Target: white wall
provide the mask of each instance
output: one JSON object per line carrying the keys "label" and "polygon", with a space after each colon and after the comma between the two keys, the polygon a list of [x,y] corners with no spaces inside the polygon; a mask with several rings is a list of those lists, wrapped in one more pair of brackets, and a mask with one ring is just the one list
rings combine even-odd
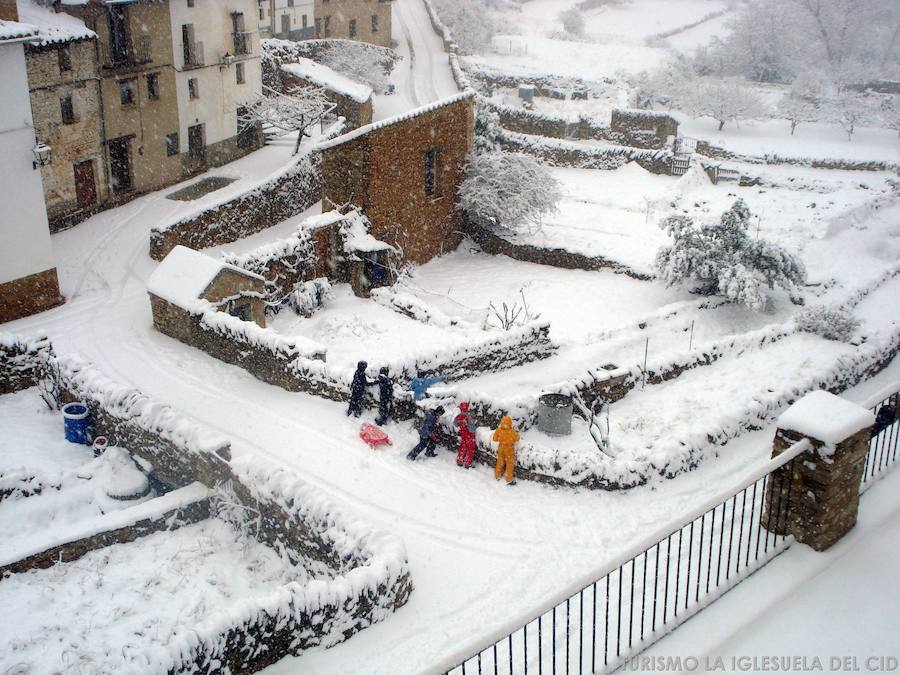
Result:
{"label": "white wall", "polygon": [[291,18],[291,31],[303,29],[302,19],[303,15],[307,15],[307,28],[314,28],[314,0],[296,0],[293,7],[288,7],[288,0],[275,0],[275,8],[274,33],[277,34],[281,32],[281,15],[288,14]]}
{"label": "white wall", "polygon": [[[188,8],[186,0],[169,0],[172,31],[179,117],[180,151],[185,154],[188,150],[188,127],[201,123],[205,124],[206,144],[211,145],[237,135],[236,111],[238,107],[261,92],[261,72],[258,4],[256,0],[195,0],[193,8]],[[235,51],[232,35],[232,12],[244,13],[245,31],[250,33],[251,55],[236,58],[234,64],[220,68],[222,57],[226,52],[233,55]],[[195,42],[203,43],[205,67],[183,70],[182,24],[194,24]],[[194,100],[189,98],[188,83],[189,78],[198,78],[199,98]],[[242,62],[245,70],[245,84],[236,84],[236,64]]]}
{"label": "white wall", "polygon": [[32,148],[35,144],[23,44],[0,45],[0,143],[0,248],[0,284],[50,269],[55,267],[41,180],[40,171],[34,169]]}

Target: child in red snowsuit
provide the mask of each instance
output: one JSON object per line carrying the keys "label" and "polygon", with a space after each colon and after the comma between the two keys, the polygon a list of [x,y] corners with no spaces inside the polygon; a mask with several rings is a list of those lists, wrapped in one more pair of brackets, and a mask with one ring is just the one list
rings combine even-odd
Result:
{"label": "child in red snowsuit", "polygon": [[459,429],[460,444],[457,457],[457,465],[467,468],[471,468],[476,448],[476,441],[475,437],[476,425],[472,416],[469,412],[469,405],[466,401],[459,405],[460,412],[454,419],[454,423]]}

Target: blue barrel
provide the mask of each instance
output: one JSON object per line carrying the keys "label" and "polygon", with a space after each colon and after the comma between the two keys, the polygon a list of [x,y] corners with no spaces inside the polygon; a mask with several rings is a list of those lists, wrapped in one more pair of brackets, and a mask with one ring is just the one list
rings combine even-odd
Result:
{"label": "blue barrel", "polygon": [[77,402],[67,404],[62,408],[62,412],[64,419],[65,437],[67,441],[74,443],[86,445],[91,445],[89,438],[90,415],[88,407],[83,403]]}

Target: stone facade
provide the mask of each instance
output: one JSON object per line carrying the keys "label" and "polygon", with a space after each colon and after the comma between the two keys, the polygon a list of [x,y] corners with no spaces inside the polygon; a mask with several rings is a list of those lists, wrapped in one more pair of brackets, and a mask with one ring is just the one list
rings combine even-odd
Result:
{"label": "stone facade", "polygon": [[223,306],[227,311],[238,305],[246,305],[250,320],[265,329],[266,323],[265,304],[264,299],[266,290],[264,282],[251,276],[228,269],[223,269],[211,282],[200,297],[217,306]]}
{"label": "stone facade", "polygon": [[48,270],[0,284],[0,323],[14,320],[53,308],[66,302],[60,292],[56,268]]}
{"label": "stone facade", "polygon": [[622,135],[627,141],[629,145],[636,145],[640,147],[648,147],[648,144],[662,147],[668,137],[676,137],[678,133],[678,122],[669,115],[649,111],[614,109],[611,115],[610,127],[613,132]]}
{"label": "stone facade", "polygon": [[[167,146],[167,136],[178,133],[179,125],[172,37],[169,15],[169,3],[144,0],[132,3],[107,6],[97,0],[92,0],[84,5],[60,5],[60,9],[83,19],[87,27],[97,33],[100,53],[101,102],[105,131],[111,195],[116,202],[125,201],[138,194],[155,190],[178,181],[182,176],[181,157]],[[121,18],[119,32],[110,34],[111,14]]]}
{"label": "stone facade", "polygon": [[[91,215],[107,200],[109,195],[108,176],[104,142],[100,85],[98,77],[96,40],[81,40],[42,46],[30,46],[25,50],[30,94],[36,137],[52,148],[51,161],[40,170],[51,231],[63,229]],[[65,70],[60,66],[67,61],[71,68]]]}
{"label": "stone facade", "polygon": [[391,0],[315,0],[314,14],[315,18],[315,38],[342,38],[366,42],[385,47],[390,47],[392,37]]}
{"label": "stone facade", "polygon": [[401,251],[405,259],[421,264],[456,247],[461,240],[461,226],[455,208],[456,195],[466,156],[472,147],[474,138],[474,102],[471,94],[462,94],[402,116],[374,124],[341,137],[323,146],[323,201],[326,206],[352,204],[361,208],[372,223],[371,235]]}

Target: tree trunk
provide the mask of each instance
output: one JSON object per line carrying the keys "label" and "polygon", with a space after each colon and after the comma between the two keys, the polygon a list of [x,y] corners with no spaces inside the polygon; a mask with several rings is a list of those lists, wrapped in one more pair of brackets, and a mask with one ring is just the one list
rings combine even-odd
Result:
{"label": "tree trunk", "polygon": [[718,131],[722,131],[726,122],[725,120],[719,120]]}

